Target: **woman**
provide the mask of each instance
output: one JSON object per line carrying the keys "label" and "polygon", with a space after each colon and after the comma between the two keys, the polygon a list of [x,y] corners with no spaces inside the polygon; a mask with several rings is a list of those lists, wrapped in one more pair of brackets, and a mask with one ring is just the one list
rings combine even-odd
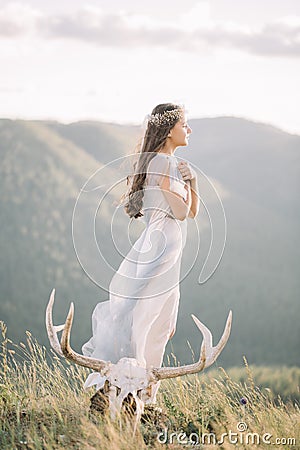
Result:
{"label": "woman", "polygon": [[[197,180],[194,172],[185,161],[178,162],[174,154],[177,147],[188,145],[188,138],[192,131],[187,123],[185,111],[181,106],[169,103],[156,106],[149,117],[146,131],[130,188],[126,196],[125,210],[130,217],[138,218],[144,216],[146,227],[120,265],[109,286],[110,300],[97,305],[93,314],[93,337],[82,348],[84,355],[116,362],[123,357],[133,357],[146,367],[161,366],[166,345],[175,332],[179,299],[179,281],[181,258],[186,239],[187,217],[194,217],[198,214],[199,202],[197,192]],[[96,383],[99,390],[103,385],[105,379],[98,374],[91,374],[85,384],[86,388]],[[152,390],[150,402],[155,402],[159,382]]]}

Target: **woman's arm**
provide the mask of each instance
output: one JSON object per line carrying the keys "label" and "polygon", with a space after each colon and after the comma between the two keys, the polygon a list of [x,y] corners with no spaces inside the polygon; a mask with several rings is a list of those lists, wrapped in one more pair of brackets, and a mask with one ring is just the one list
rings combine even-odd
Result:
{"label": "woman's arm", "polygon": [[178,168],[187,186],[189,191],[189,195],[191,198],[190,204],[190,208],[188,213],[188,217],[195,218],[199,211],[199,201],[198,186],[196,173],[194,172],[186,161],[182,161],[178,163]]}
{"label": "woman's arm", "polygon": [[184,220],[189,214],[191,206],[192,199],[191,190],[190,188],[186,183],[185,188],[187,191],[187,197],[185,201],[182,196],[170,190],[170,178],[167,173],[162,179],[160,186],[162,190],[170,207],[175,218],[179,220]]}
{"label": "woman's arm", "polygon": [[198,215],[199,209],[199,199],[198,188],[197,179],[196,177],[194,178],[188,182],[190,186],[191,196],[191,205],[188,217],[194,218]]}

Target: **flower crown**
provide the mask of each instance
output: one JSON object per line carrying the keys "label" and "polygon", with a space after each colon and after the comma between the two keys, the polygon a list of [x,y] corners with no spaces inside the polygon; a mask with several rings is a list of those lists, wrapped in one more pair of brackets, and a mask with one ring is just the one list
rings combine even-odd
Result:
{"label": "flower crown", "polygon": [[166,126],[171,124],[176,120],[177,120],[181,119],[183,115],[183,111],[180,109],[175,109],[173,110],[168,110],[164,111],[166,112],[153,114],[148,116],[148,123],[149,123],[158,127],[161,126]]}

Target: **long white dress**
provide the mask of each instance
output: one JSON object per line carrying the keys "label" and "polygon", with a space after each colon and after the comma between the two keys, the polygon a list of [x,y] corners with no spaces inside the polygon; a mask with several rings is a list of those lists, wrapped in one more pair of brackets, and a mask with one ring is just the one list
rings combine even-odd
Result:
{"label": "long white dress", "polygon": [[[118,270],[114,275],[109,286],[109,300],[97,304],[92,316],[92,338],[81,348],[84,355],[116,363],[123,357],[131,357],[135,358],[146,367],[161,367],[165,348],[171,333],[175,329],[177,318],[180,293],[179,286],[180,269],[182,252],[186,242],[187,220],[180,221],[174,218],[172,211],[160,186],[163,175],[168,174],[170,178],[170,190],[180,195],[186,200],[187,192],[184,186],[184,182],[177,167],[178,160],[175,156],[158,153],[149,163],[144,189],[143,206],[144,220],[146,227],[120,265]],[[96,384],[98,389],[102,387],[106,379],[98,373],[92,372],[85,382],[85,389]],[[156,390],[154,389],[151,401],[155,401]]]}

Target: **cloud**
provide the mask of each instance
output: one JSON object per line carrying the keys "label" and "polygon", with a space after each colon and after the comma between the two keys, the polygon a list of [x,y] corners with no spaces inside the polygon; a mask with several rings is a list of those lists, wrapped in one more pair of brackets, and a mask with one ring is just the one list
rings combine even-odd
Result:
{"label": "cloud", "polygon": [[5,18],[0,18],[0,36],[8,38],[11,37],[15,37],[23,35],[26,30],[21,26],[20,26],[12,21],[8,20],[3,19]]}
{"label": "cloud", "polygon": [[21,87],[14,87],[4,86],[0,86],[0,94],[20,94],[25,92],[25,89]]}
{"label": "cloud", "polygon": [[2,7],[0,11],[0,38],[16,38],[28,34],[35,29],[38,21],[42,14],[38,11],[28,6],[18,3],[12,3],[4,7]]}
{"label": "cloud", "polygon": [[[23,35],[33,33],[45,39],[55,39],[74,40],[114,48],[163,47],[180,51],[200,52],[204,49],[232,48],[249,53],[265,56],[294,57],[300,57],[300,16],[288,17],[279,21],[266,24],[260,30],[250,29],[234,23],[216,22],[211,19],[208,11],[197,27],[195,19],[189,28],[188,21],[175,23],[164,22],[158,21],[149,16],[135,15],[123,12],[108,13],[96,8],[86,8],[67,14],[48,15],[28,8],[15,5],[2,10],[0,17],[0,37],[5,38],[18,38]],[[185,19],[192,16],[187,14]]]}

